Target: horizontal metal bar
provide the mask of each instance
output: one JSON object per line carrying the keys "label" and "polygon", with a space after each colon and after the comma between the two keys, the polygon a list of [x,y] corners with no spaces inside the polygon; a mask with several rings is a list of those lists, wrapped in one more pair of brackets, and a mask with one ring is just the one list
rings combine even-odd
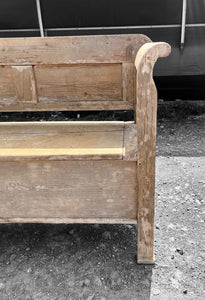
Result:
{"label": "horizontal metal bar", "polygon": [[8,33],[13,32],[40,32],[40,29],[0,29],[0,32],[5,33],[3,32],[7,33],[8,31]]}
{"label": "horizontal metal bar", "polygon": [[205,27],[205,23],[198,23],[196,24],[186,24],[185,27]]}
{"label": "horizontal metal bar", "polygon": [[[73,27],[65,28],[44,28],[44,30],[49,31],[47,32],[56,31],[76,31],[95,30],[120,30],[139,29],[144,29],[170,28],[181,28],[181,24],[174,24],[170,25],[153,25],[127,26],[123,26],[103,27],[77,27],[71,28]],[[25,32],[37,32],[41,31],[38,29],[32,28],[30,29],[0,29],[0,32]],[[186,24],[186,27],[205,27],[205,23],[199,23],[197,24]]]}
{"label": "horizontal metal bar", "polygon": [[[57,31],[62,30],[77,30],[75,31],[82,30],[109,30],[124,29],[122,30],[131,29],[136,29],[157,28],[161,28],[168,27],[166,28],[173,27],[180,27],[180,25],[176,25],[178,24],[174,25],[148,25],[130,26],[117,26],[99,27],[87,27],[63,28],[50,28],[46,29],[49,31],[50,30],[54,31],[53,30]],[[204,25],[205,27],[205,24]]]}

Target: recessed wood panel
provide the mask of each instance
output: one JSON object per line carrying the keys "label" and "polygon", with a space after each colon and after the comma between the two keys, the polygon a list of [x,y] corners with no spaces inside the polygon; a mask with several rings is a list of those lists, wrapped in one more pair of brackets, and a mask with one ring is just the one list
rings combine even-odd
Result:
{"label": "recessed wood panel", "polygon": [[78,101],[113,101],[122,100],[122,68],[121,64],[98,64],[94,65],[86,65],[42,66],[35,66],[35,74],[37,86],[38,100],[39,102],[43,102]]}
{"label": "recessed wood panel", "polygon": [[37,99],[35,81],[33,70],[32,66],[0,66],[0,100],[1,104],[5,105],[9,105],[17,103],[28,102],[32,102],[36,103]]}
{"label": "recessed wood panel", "polygon": [[16,98],[18,102],[37,102],[36,86],[34,74],[32,66],[12,66],[12,72],[14,85],[16,94]]}
{"label": "recessed wood panel", "polygon": [[0,103],[5,104],[3,105],[8,105],[16,102],[16,93],[13,80],[13,71],[11,67],[9,66],[0,66]]}
{"label": "recessed wood panel", "polygon": [[114,161],[103,161],[92,161],[40,162],[1,162],[0,167],[0,219],[15,218],[60,218],[97,218],[136,218],[137,214],[136,175],[136,162]]}

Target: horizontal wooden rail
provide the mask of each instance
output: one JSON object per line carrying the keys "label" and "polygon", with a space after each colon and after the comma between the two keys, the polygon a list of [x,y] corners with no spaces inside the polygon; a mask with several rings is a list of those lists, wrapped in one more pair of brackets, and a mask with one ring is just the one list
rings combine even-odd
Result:
{"label": "horizontal wooden rail", "polygon": [[36,160],[95,160],[110,159],[137,161],[136,125],[132,122],[0,122],[0,161],[13,161]]}

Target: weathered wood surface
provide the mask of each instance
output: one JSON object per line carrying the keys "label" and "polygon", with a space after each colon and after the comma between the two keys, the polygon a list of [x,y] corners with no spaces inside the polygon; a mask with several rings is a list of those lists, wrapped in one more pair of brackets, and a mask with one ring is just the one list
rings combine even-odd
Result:
{"label": "weathered wood surface", "polygon": [[12,66],[13,74],[13,80],[15,88],[16,94],[17,102],[37,102],[36,84],[34,74],[33,67],[31,66]]}
{"label": "weathered wood surface", "polygon": [[124,124],[124,128],[123,147],[123,160],[133,161],[137,161],[137,128],[135,123],[131,122],[125,122]]}
{"label": "weathered wood surface", "polygon": [[122,66],[122,84],[123,100],[128,103],[133,104],[135,103],[135,76],[136,72],[135,71],[134,64],[132,63],[123,63]]}
{"label": "weathered wood surface", "polygon": [[16,95],[15,86],[13,80],[13,71],[11,67],[5,66],[0,66],[0,107],[1,105],[5,106],[9,104],[16,103],[17,103],[17,99]]}
{"label": "weathered wood surface", "polygon": [[0,111],[36,111],[65,110],[124,110],[134,109],[135,95],[135,74],[134,61],[136,54],[141,46],[145,43],[151,40],[143,35],[110,35],[108,36],[89,36],[67,37],[27,38],[22,38],[0,39]]}
{"label": "weathered wood surface", "polygon": [[136,148],[136,125],[131,122],[45,122],[0,122],[0,161],[39,160],[90,160],[113,159],[120,159],[137,161]]}
{"label": "weathered wood surface", "polygon": [[169,55],[170,51],[170,46],[165,43],[146,43],[139,51],[136,58],[135,65],[137,70],[136,109],[137,137],[137,141],[138,159],[137,164],[138,206],[138,263],[153,263],[154,261],[153,251],[154,231],[154,209],[155,187],[155,173],[156,139],[156,123],[157,101],[157,91],[152,76],[154,65],[158,57],[164,57]]}
{"label": "weathered wood surface", "polygon": [[107,35],[85,36],[50,37],[40,38],[42,37],[22,38],[0,38],[0,65],[45,65],[49,64],[53,65],[58,64],[70,64],[101,63],[111,63],[134,62],[135,57],[140,47],[145,43],[150,42],[150,39],[144,35],[136,34],[132,34],[126,35]]}
{"label": "weathered wood surface", "polygon": [[1,66],[0,69],[0,105],[10,105],[10,104],[26,102],[27,104],[31,102],[37,103],[36,85],[35,81],[34,72],[32,66],[4,66],[6,67]]}
{"label": "weathered wood surface", "polygon": [[104,218],[106,217],[100,218],[51,218],[23,218],[25,217],[19,218],[1,218],[0,216],[0,223],[41,223],[60,224],[73,224],[77,223],[86,224],[137,224],[137,219],[135,218],[128,218],[130,219],[122,218]]}
{"label": "weathered wood surface", "polygon": [[89,110],[94,109],[134,109],[134,103],[135,77],[134,64],[129,63],[121,64],[94,64],[42,66],[12,66],[0,67],[0,111],[37,110],[81,110],[85,109]]}
{"label": "weathered wood surface", "polygon": [[96,218],[133,219],[137,217],[136,171],[136,162],[114,161],[102,161],[76,161],[56,162],[52,161],[40,162],[0,162],[0,215],[1,221],[8,219],[18,218],[23,219],[60,218],[78,218]]}
{"label": "weathered wood surface", "polygon": [[38,66],[34,67],[37,86],[38,100],[40,102],[46,102],[53,101],[51,102],[70,101],[104,101],[122,101],[122,69],[121,64],[97,64],[93,65],[87,65],[55,66],[57,67],[49,66]]}
{"label": "weathered wood surface", "polygon": [[[103,36],[0,39],[0,111],[89,110],[113,110],[136,109],[136,124],[120,122],[94,122],[58,123],[54,122],[44,123],[0,123],[0,223],[9,222],[32,222],[69,223],[73,222],[86,223],[134,223],[138,220],[138,263],[153,263],[154,213],[155,164],[157,91],[152,77],[153,68],[157,58],[167,56],[171,50],[167,43],[149,43],[150,39],[142,35],[116,35],[114,36]],[[134,67],[134,60],[137,53]]]}
{"label": "weathered wood surface", "polygon": [[0,111],[4,112],[29,111],[82,111],[115,110],[133,110],[133,104],[123,101],[84,101],[86,100],[80,101],[75,101],[71,102],[67,101],[61,102],[62,101],[56,102],[48,102],[33,104],[35,103],[24,104],[26,103],[12,103],[15,102],[15,98],[11,102],[10,97],[8,101],[4,98],[4,100],[0,102]]}
{"label": "weathered wood surface", "polygon": [[134,87],[135,83],[134,78],[134,64],[128,63],[124,64],[99,64],[40,66],[7,66],[4,68],[0,68],[0,95],[0,111],[37,110],[63,110],[120,109],[133,109],[134,105]]}

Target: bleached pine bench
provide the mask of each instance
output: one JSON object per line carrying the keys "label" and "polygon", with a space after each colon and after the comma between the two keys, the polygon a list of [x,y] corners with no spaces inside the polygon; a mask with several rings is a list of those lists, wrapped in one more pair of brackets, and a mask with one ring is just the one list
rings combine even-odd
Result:
{"label": "bleached pine bench", "polygon": [[131,122],[0,122],[0,223],[25,222],[64,223],[138,223],[138,250],[137,255],[138,263],[153,263],[154,204],[155,174],[156,115],[157,103],[157,93],[152,77],[153,68],[157,58],[168,56],[171,47],[165,43],[152,43],[149,38],[143,35],[117,35],[113,36],[96,36],[0,39],[0,112],[33,111],[134,110],[136,118]]}

